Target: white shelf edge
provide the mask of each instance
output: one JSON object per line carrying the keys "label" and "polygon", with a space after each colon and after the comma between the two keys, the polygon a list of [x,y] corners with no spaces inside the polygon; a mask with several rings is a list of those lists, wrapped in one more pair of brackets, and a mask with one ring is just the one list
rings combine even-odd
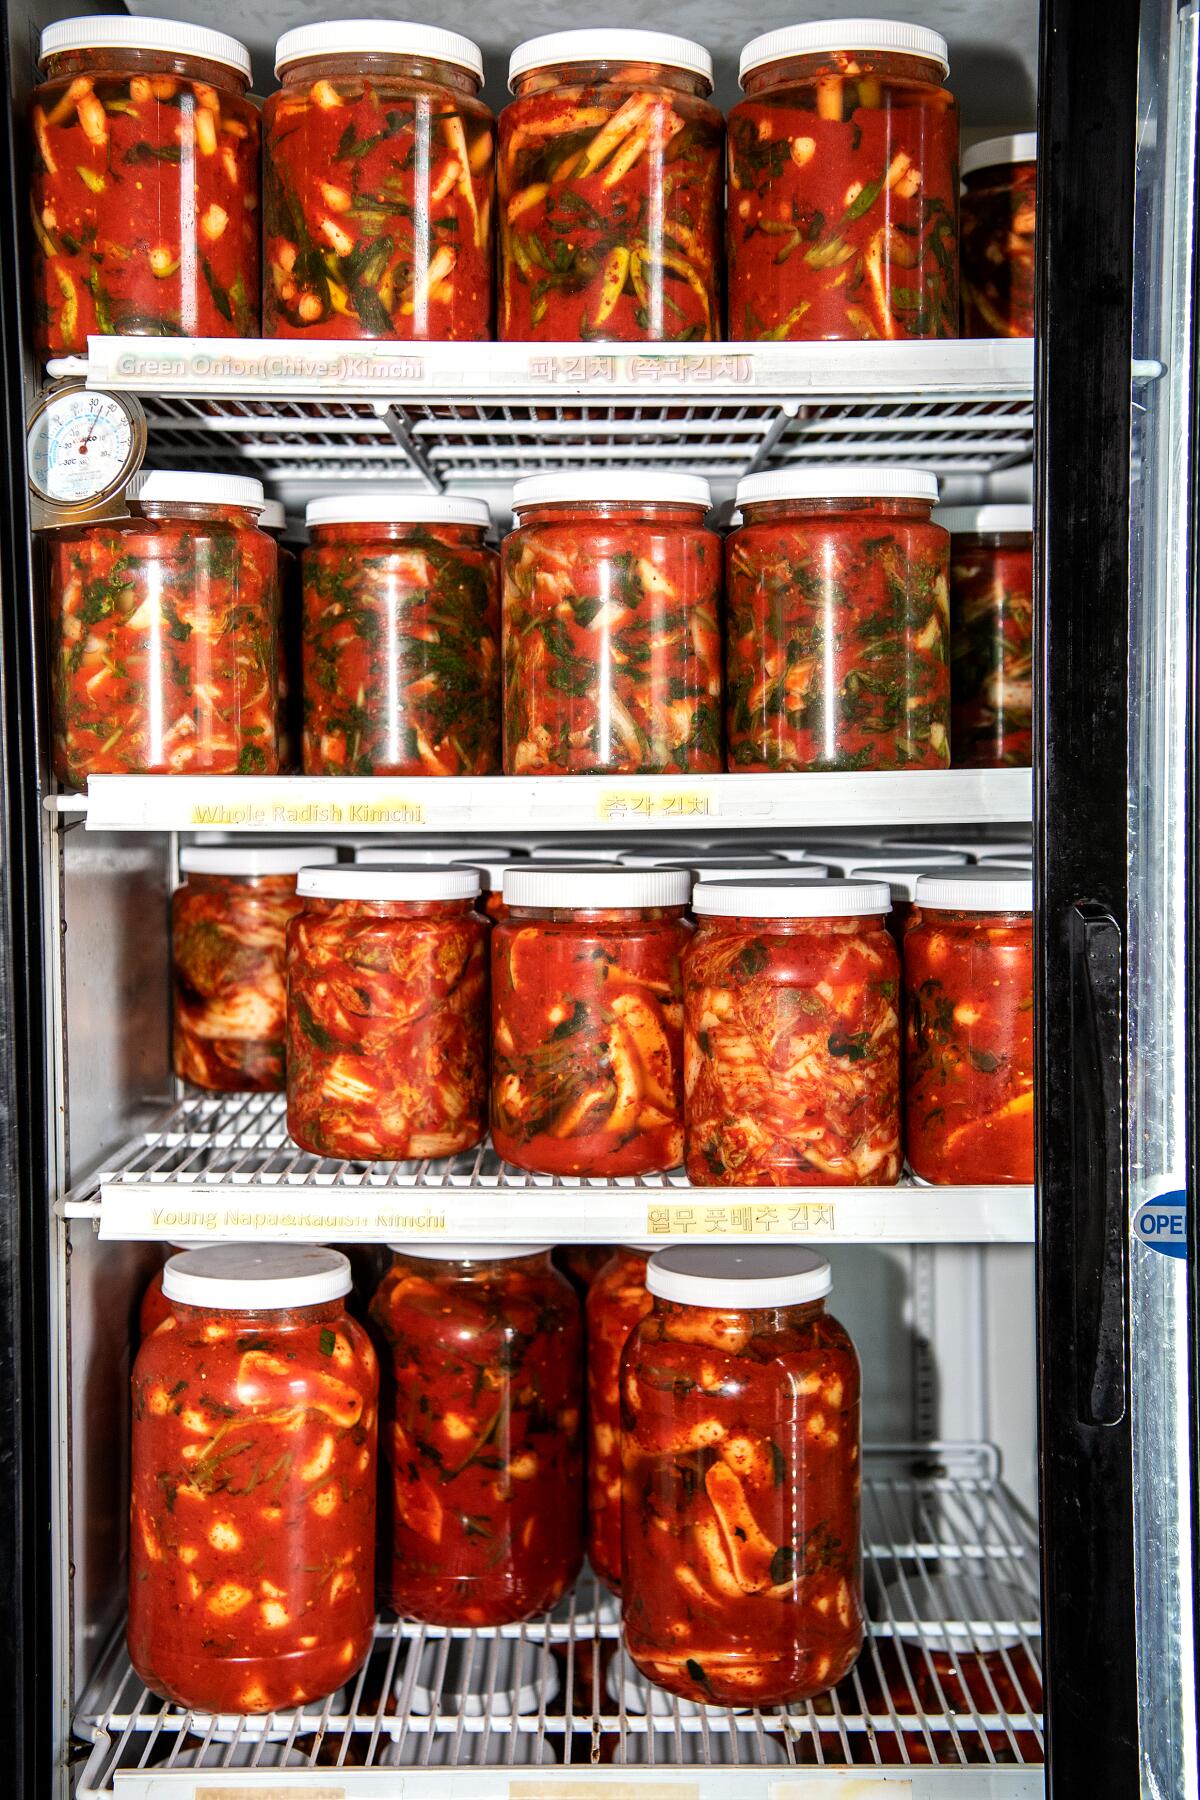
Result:
{"label": "white shelf edge", "polygon": [[1046,1786],[1041,1769],[970,1767],[873,1769],[832,1767],[785,1768],[747,1765],[725,1768],[630,1765],[618,1766],[473,1767],[456,1769],[330,1769],[194,1771],[121,1771],[117,1791],[123,1800],[213,1800],[227,1789],[238,1800],[257,1793],[283,1800],[313,1792],[328,1800],[419,1800],[587,1800],[611,1794],[617,1800],[637,1800],[640,1794],[659,1800],[678,1795],[680,1800],[799,1800],[820,1792],[835,1800],[956,1800],[961,1794],[975,1800],[1042,1800]]}

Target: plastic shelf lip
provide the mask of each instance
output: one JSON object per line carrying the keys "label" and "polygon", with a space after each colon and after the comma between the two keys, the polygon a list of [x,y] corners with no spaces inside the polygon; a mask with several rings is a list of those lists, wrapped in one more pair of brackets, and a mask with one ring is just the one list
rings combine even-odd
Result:
{"label": "plastic shelf lip", "polygon": [[1031,771],[1023,769],[969,770],[947,769],[833,773],[628,776],[398,778],[370,777],[100,775],[89,779],[85,818],[88,829],[141,831],[215,829],[256,833],[332,831],[401,834],[451,830],[491,832],[533,829],[652,831],[758,826],[801,829],[847,824],[931,825],[1026,822],[1032,817]]}

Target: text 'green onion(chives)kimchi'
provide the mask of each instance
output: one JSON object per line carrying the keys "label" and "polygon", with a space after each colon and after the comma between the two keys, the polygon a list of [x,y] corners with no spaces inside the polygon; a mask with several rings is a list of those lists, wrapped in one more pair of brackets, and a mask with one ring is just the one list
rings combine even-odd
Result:
{"label": "text 'green onion(chives)kimchi'", "polygon": [[[864,49],[777,55],[743,66],[744,97],[729,118],[727,221],[730,337],[750,339],[908,339],[958,336],[958,122],[955,101],[942,85],[942,65],[926,56]],[[771,39],[799,39],[806,28],[768,34]]]}
{"label": "text 'green onion(chives)kimchi'", "polygon": [[[493,280],[492,210],[494,131],[491,113],[478,97],[482,68],[476,47],[454,34],[386,21],[300,28],[281,39],[278,52],[284,86],[266,101],[264,151],[266,276],[263,327],[268,336],[416,340],[486,339],[490,334]],[[448,40],[452,60],[441,60],[436,47],[421,51],[424,41]],[[360,49],[347,40],[363,33]]]}
{"label": "text 'green onion(chives)kimchi'", "polygon": [[653,60],[654,33],[618,34],[652,40],[642,59],[601,61],[587,54],[515,70],[521,50],[514,55],[514,101],[500,114],[499,197],[501,228],[500,337],[511,340],[711,340],[720,336],[719,212],[722,116],[706,97],[712,84],[699,68],[668,67]]}
{"label": "text 'green onion(chives)kimchi'", "polygon": [[170,1301],[168,1315],[143,1342],[132,1374],[133,1424],[128,1645],[135,1672],[152,1691],[188,1708],[215,1713],[261,1713],[292,1708],[331,1694],[359,1668],[372,1642],[378,1370],[371,1341],[337,1301],[265,1311],[236,1311]]}
{"label": "text 'green onion(chives)kimchi'", "polygon": [[260,286],[259,117],[246,95],[250,60],[240,45],[218,33],[203,34],[245,58],[244,70],[193,52],[137,45],[137,18],[123,20],[132,41],[120,47],[80,47],[41,55],[47,76],[32,98],[33,155],[31,196],[36,346],[42,357],[85,352],[89,334],[189,337],[244,337],[258,334]]}
{"label": "text 'green onion(chives)kimchi'", "polygon": [[462,1246],[462,1258],[433,1260],[418,1245],[399,1251],[371,1306],[372,1319],[390,1346],[393,1378],[384,1441],[391,1474],[391,1538],[382,1586],[395,1610],[433,1624],[479,1627],[516,1622],[554,1606],[575,1579],[582,1557],[581,1324],[578,1301],[544,1251]]}

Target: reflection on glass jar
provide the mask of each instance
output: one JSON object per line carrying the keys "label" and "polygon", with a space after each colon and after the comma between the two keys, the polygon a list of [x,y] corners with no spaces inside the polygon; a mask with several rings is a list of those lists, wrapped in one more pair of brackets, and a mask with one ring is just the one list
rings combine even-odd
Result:
{"label": "reflection on glass jar", "polygon": [[1024,504],[940,509],[937,521],[950,531],[952,762],[959,767],[1029,767],[1032,761],[1034,624],[1032,508]]}

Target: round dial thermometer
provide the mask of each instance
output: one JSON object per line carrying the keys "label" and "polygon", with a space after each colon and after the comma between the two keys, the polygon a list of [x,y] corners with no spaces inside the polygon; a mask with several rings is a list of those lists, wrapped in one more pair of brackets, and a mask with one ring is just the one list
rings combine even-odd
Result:
{"label": "round dial thermometer", "polygon": [[39,499],[59,509],[88,509],[118,493],[139,467],[146,447],[146,421],[139,402],[126,396],[86,388],[82,383],[65,383],[50,389],[37,400],[28,421],[28,464],[31,484]]}

